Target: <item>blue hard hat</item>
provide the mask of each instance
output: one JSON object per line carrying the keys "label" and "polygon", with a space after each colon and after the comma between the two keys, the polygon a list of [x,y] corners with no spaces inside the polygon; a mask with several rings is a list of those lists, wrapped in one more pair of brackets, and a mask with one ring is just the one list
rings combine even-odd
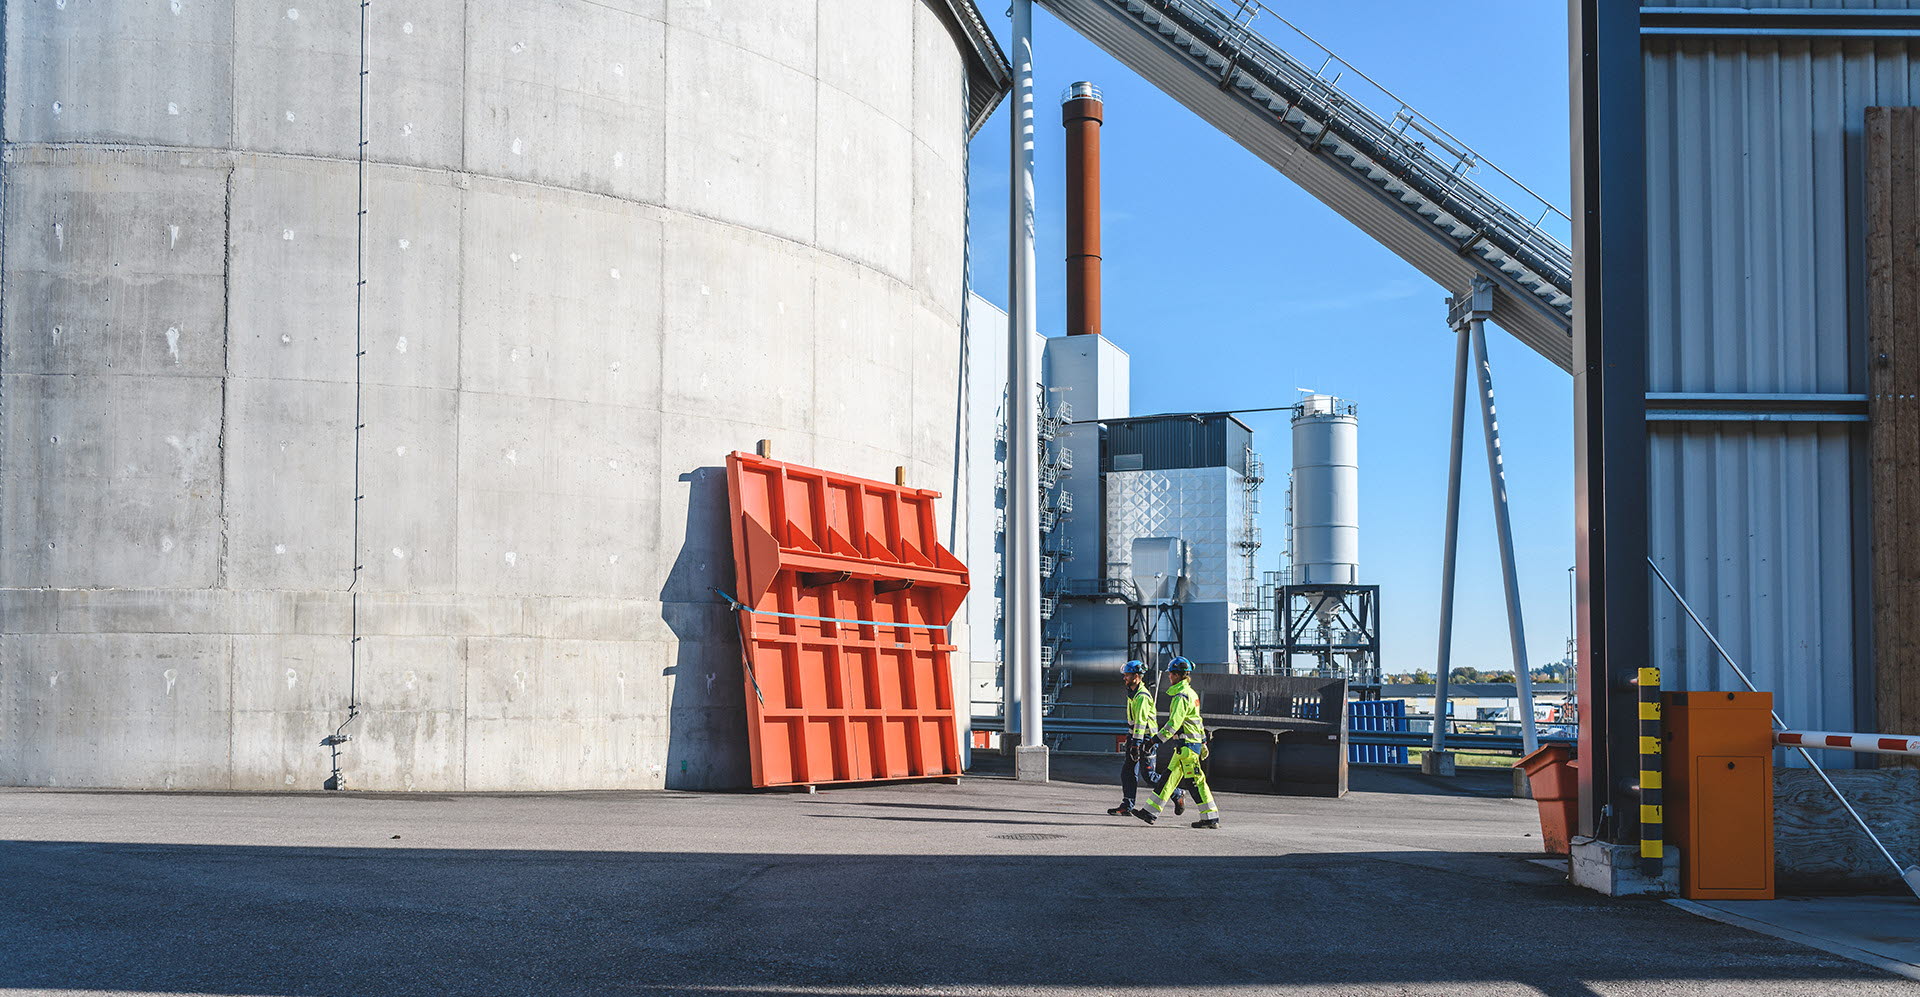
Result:
{"label": "blue hard hat", "polygon": [[1177,656],[1168,664],[1167,669],[1170,673],[1190,673],[1193,666],[1189,659],[1182,656]]}
{"label": "blue hard hat", "polygon": [[1144,662],[1137,660],[1128,660],[1123,667],[1123,674],[1142,674],[1145,669]]}

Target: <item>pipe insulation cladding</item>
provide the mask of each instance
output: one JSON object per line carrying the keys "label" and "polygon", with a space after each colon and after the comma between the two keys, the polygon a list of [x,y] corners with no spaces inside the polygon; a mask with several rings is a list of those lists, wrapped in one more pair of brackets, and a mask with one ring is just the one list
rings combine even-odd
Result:
{"label": "pipe insulation cladding", "polygon": [[1353,404],[1328,395],[1312,395],[1302,400],[1292,421],[1292,513],[1290,525],[1293,562],[1291,585],[1327,584],[1342,585],[1359,584],[1359,479],[1356,408]]}
{"label": "pipe insulation cladding", "polygon": [[[4,214],[0,223],[0,785],[169,789],[319,789],[330,768],[320,741],[346,717],[352,580],[359,560],[359,715],[340,754],[345,785],[368,790],[698,789],[746,785],[748,756],[737,622],[711,591],[732,581],[724,456],[768,438],[792,461],[942,491],[942,542],[964,549],[960,410],[966,141],[1007,89],[1008,66],[972,0],[788,0],[762,4],[608,3],[585,0],[371,0],[363,31],[360,4],[5,2]],[[367,46],[364,358],[354,349],[360,53]],[[355,426],[364,423],[360,546],[351,557]],[[355,359],[363,360],[365,416],[355,420]]]}

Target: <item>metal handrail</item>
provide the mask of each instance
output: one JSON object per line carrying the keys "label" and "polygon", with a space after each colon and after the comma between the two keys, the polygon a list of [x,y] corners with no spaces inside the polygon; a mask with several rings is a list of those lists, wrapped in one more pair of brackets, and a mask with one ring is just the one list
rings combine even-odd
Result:
{"label": "metal handrail", "polygon": [[1532,198],[1548,213],[1555,214],[1571,226],[1572,220],[1570,214],[1511,174],[1507,173],[1404,99],[1334,52],[1316,38],[1258,0],[1235,0],[1237,6],[1263,13],[1280,22],[1316,48],[1341,67],[1342,72],[1336,76],[1350,74],[1359,77],[1397,105],[1393,120],[1411,127],[1456,155],[1460,161],[1475,169],[1483,165]]}
{"label": "metal handrail", "polygon": [[[1371,144],[1384,158],[1363,147],[1360,151],[1404,182],[1412,180],[1433,190],[1414,189],[1463,222],[1489,228],[1537,258],[1525,260],[1558,290],[1571,293],[1571,249],[1543,225],[1551,215],[1571,226],[1571,215],[1490,161],[1434,121],[1259,0],[1219,0],[1233,5],[1244,19],[1233,17],[1212,0],[1137,0],[1206,24],[1219,36],[1208,43],[1237,66],[1257,68],[1296,93],[1289,107],[1343,138]],[[1325,56],[1314,70],[1251,27],[1258,14],[1266,14]],[[1470,177],[1488,169],[1541,207],[1531,220]],[[1386,117],[1337,84],[1348,76],[1360,79],[1392,104]],[[1433,152],[1436,145],[1452,156],[1450,163]]]}

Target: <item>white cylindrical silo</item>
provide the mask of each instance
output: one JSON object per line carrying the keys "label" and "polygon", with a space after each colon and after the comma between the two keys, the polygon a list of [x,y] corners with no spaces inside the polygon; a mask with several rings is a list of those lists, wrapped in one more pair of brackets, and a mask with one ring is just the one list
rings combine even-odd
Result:
{"label": "white cylindrical silo", "polygon": [[1291,519],[1292,585],[1358,584],[1359,524],[1357,421],[1354,405],[1331,396],[1317,394],[1304,399],[1292,422],[1292,514]]}

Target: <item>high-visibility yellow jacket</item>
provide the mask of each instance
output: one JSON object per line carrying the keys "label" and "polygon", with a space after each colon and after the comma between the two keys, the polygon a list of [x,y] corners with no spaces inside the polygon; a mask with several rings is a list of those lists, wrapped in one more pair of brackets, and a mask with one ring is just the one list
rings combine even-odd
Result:
{"label": "high-visibility yellow jacket", "polygon": [[1190,681],[1183,679],[1168,689],[1169,711],[1168,720],[1157,734],[1162,741],[1180,737],[1197,750],[1205,743],[1205,733],[1200,714],[1200,702],[1198,693],[1191,688]]}
{"label": "high-visibility yellow jacket", "polygon": [[1126,709],[1129,732],[1129,737],[1143,740],[1152,736],[1157,718],[1157,711],[1154,704],[1152,691],[1143,684],[1130,695]]}

